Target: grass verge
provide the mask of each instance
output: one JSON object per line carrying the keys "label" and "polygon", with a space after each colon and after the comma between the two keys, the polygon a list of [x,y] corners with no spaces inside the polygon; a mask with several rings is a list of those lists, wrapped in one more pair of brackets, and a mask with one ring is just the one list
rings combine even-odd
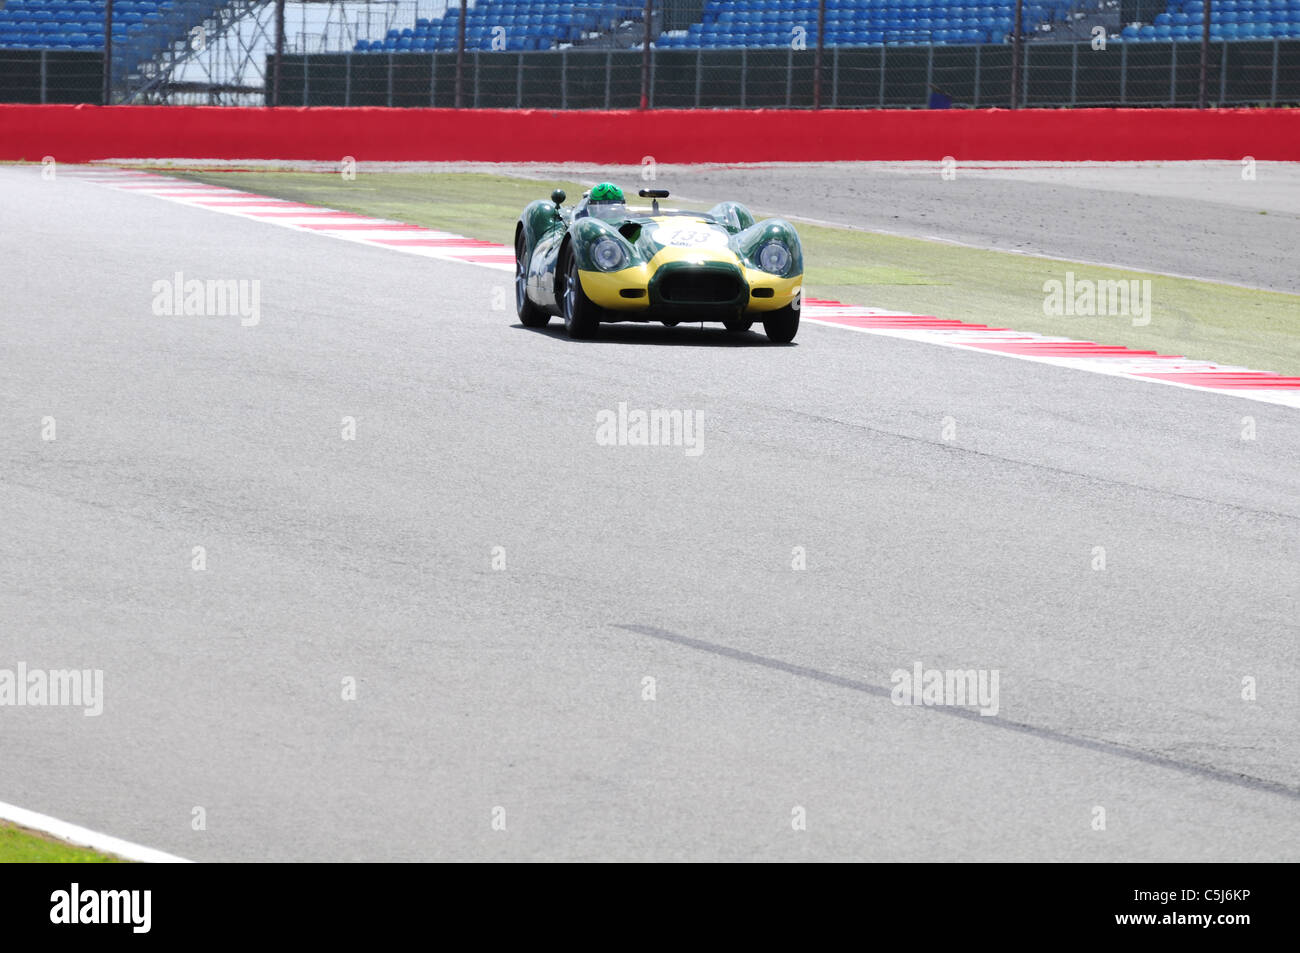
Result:
{"label": "grass verge", "polygon": [[[1300,374],[1300,296],[1239,288],[1223,284],[959,246],[946,243],[798,222],[796,205],[778,212],[797,223],[805,251],[808,296],[1136,348],[1290,374]],[[258,171],[250,172],[173,172],[183,177],[283,198],[448,230],[476,238],[511,244],[515,220],[527,201],[547,197],[552,188],[562,187],[575,199],[586,186],[571,182],[546,182],[485,174],[369,172],[347,181],[337,173]],[[1044,313],[1047,281],[1065,282],[1069,271],[1077,281],[1150,281],[1150,322],[1136,327],[1131,316],[1053,316]]]}
{"label": "grass verge", "polygon": [[63,841],[0,821],[0,863],[120,863],[119,859],[89,849],[71,845]]}

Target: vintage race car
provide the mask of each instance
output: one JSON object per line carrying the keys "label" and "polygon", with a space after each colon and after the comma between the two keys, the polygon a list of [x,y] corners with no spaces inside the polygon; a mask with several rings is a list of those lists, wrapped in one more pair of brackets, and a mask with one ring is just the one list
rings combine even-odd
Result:
{"label": "vintage race car", "polygon": [[530,202],[518,221],[515,236],[517,312],[524,327],[544,328],[554,314],[562,317],[571,338],[594,337],[601,322],[658,321],[670,326],[685,322],[720,322],[731,332],[746,332],[759,320],[771,342],[788,343],[795,337],[799,324],[803,261],[800,241],[794,226],[780,218],[756,222],[749,210],[736,202],[722,202],[702,213],[659,208],[659,200],[669,196],[666,190],[640,190],[640,197],[652,199],[651,207],[628,208],[618,187],[603,182],[588,192],[574,208],[563,208],[565,193],[557,189],[548,200]]}

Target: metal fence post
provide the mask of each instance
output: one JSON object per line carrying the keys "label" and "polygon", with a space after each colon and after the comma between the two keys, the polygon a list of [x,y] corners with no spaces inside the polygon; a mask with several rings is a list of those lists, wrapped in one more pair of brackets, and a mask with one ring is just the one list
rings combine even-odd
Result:
{"label": "metal fence post", "polygon": [[884,108],[885,94],[886,52],[887,46],[882,45],[879,75],[878,80],[878,104],[880,108]]}
{"label": "metal fence post", "polygon": [[1021,76],[1019,101],[1019,105],[1026,105],[1028,101],[1028,97],[1029,75],[1031,67],[1030,46],[1023,46],[1021,54]]}
{"label": "metal fence post", "polygon": [[1127,63],[1129,44],[1126,42],[1121,45],[1120,89],[1120,105],[1124,104],[1126,100],[1127,74],[1128,74]]}
{"label": "metal fence post", "polygon": [[[103,58],[103,105],[110,105],[112,94],[112,70],[113,48],[112,34],[113,14],[113,0],[106,0],[104,14],[104,40],[105,44]],[[42,102],[45,101],[44,81],[42,81]]]}
{"label": "metal fence post", "polygon": [[644,19],[644,27],[641,72],[641,85],[640,108],[644,110],[650,107],[650,102],[652,97],[651,82],[651,39],[653,7],[653,0],[645,0],[643,15]]}
{"label": "metal fence post", "polygon": [[832,91],[831,104],[832,108],[838,108],[839,51],[839,47],[837,46],[832,48]]}
{"label": "metal fence post", "polygon": [[1176,89],[1177,61],[1178,63],[1177,50],[1178,48],[1176,43],[1171,43],[1170,84],[1168,105],[1176,105],[1177,100]]}
{"label": "metal fence post", "polygon": [[348,51],[345,55],[345,87],[344,106],[350,106],[352,79],[352,53]]}
{"label": "metal fence post", "polygon": [[[814,65],[813,109],[820,109],[822,102],[822,79],[821,75],[824,56],[825,10],[825,0],[818,0],[818,31]],[[789,95],[787,95],[787,107],[789,104]]]}
{"label": "metal fence post", "polygon": [[[275,60],[273,80],[273,106],[279,106],[281,101],[281,82],[282,62],[284,50],[285,16],[285,0],[276,0],[275,15]],[[304,100],[305,98],[306,76],[306,64],[304,59]]]}
{"label": "metal fence post", "polygon": [[[387,97],[386,104],[389,108],[393,106],[394,54],[391,50],[387,55]],[[305,66],[306,56],[304,56],[304,70],[306,74]]]}
{"label": "metal fence post", "polygon": [[567,109],[568,62],[569,51],[565,50],[560,52],[561,62],[561,80],[560,84],[561,96],[560,101],[561,105],[561,109]]}
{"label": "metal fence post", "polygon": [[1198,109],[1206,109],[1207,101],[1208,61],[1208,52],[1211,29],[1211,5],[1210,0],[1203,0],[1203,27],[1200,48],[1198,94]]}
{"label": "metal fence post", "polygon": [[611,83],[612,61],[612,51],[606,53],[605,70],[604,108],[608,110],[611,106]]}
{"label": "metal fence post", "polygon": [[458,20],[457,33],[454,103],[454,108],[461,108],[463,104],[463,76],[465,45],[465,33],[467,10],[467,0],[460,0],[460,15]]}
{"label": "metal fence post", "polygon": [[520,51],[517,55],[516,101],[515,108],[522,108],[523,74],[524,54]]}
{"label": "metal fence post", "polygon": [[740,83],[740,108],[745,108],[746,104],[747,70],[747,61],[746,50],[742,47],[741,52]]}
{"label": "metal fence post", "polygon": [[1012,50],[1011,93],[1011,101],[1010,105],[1012,109],[1018,108],[1020,103],[1020,82],[1022,47],[1023,11],[1023,0],[1016,0],[1014,21]]}
{"label": "metal fence post", "polygon": [[927,46],[928,53],[927,58],[925,105],[928,107],[928,101],[929,93],[932,88],[933,72],[934,44],[932,43]]}
{"label": "metal fence post", "polygon": [[787,52],[786,91],[785,106],[788,110],[792,103],[793,54],[793,48],[789,48]]}
{"label": "metal fence post", "polygon": [[480,63],[483,53],[481,49],[474,51],[473,58],[473,72],[472,76],[473,88],[473,108],[479,108],[480,104],[480,92],[481,88],[480,67]]}
{"label": "metal fence post", "polygon": [[47,50],[41,50],[39,58],[39,69],[40,103],[44,105],[47,101]]}
{"label": "metal fence post", "polygon": [[437,69],[438,57],[436,53],[429,54],[431,72],[430,79],[430,86],[429,105],[431,109],[436,106],[437,76]]}
{"label": "metal fence post", "polygon": [[310,105],[308,91],[309,93],[309,55],[304,52],[303,59],[303,98],[302,105],[306,106]]}
{"label": "metal fence post", "polygon": [[973,75],[973,107],[979,108],[982,58],[983,43],[975,46],[975,61]]}
{"label": "metal fence post", "polygon": [[1270,98],[1270,106],[1276,106],[1278,96],[1277,92],[1278,82],[1279,60],[1279,52],[1280,40],[1275,38],[1273,42],[1272,75]]}
{"label": "metal fence post", "polygon": [[1079,42],[1072,45],[1072,54],[1070,104],[1072,107],[1077,103],[1077,77]]}
{"label": "metal fence post", "polygon": [[649,99],[648,104],[648,108],[654,108],[654,92],[657,69],[657,51],[655,51],[655,55],[651,55],[650,62],[649,91],[648,95]]}
{"label": "metal fence post", "polygon": [[1221,43],[1220,80],[1219,103],[1220,107],[1226,100],[1227,55],[1228,45],[1225,41]]}
{"label": "metal fence post", "polygon": [[703,60],[703,53],[702,48],[697,48],[696,77],[694,97],[694,108],[700,108],[701,102],[701,91]]}

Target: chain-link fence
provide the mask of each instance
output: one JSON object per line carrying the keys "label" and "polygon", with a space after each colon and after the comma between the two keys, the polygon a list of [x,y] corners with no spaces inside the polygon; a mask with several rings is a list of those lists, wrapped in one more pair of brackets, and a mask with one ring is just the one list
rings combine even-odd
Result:
{"label": "chain-link fence", "polygon": [[[823,108],[1009,107],[1012,103],[1013,54],[1009,45],[833,48],[825,51],[822,69]],[[1199,47],[1172,44],[1122,45],[1096,51],[1086,44],[1025,44],[1020,72],[1018,105],[1030,107],[1091,106],[1197,106],[1201,76]],[[640,51],[570,51],[555,53],[467,53],[462,64],[462,106],[479,108],[632,109],[640,105],[642,58]],[[648,103],[649,108],[803,108],[813,106],[814,60],[809,51],[745,50],[651,51]],[[365,53],[285,56],[281,74],[281,105],[454,107],[458,57],[453,54]],[[1300,39],[1211,44],[1207,63],[1209,105],[1268,105],[1300,102]]]}
{"label": "chain-link fence", "polygon": [[[278,4],[272,0],[164,0],[162,12],[140,19],[145,0],[113,0],[111,102],[572,109],[635,108],[924,108],[928,107],[1284,105],[1300,103],[1300,0],[1213,0],[1208,18],[1201,0],[1011,0],[655,0],[647,22],[644,3],[584,0],[563,5],[536,0],[479,0],[461,9],[458,0],[310,0]],[[104,0],[0,0],[0,102],[102,102],[104,51],[85,48],[16,48],[6,40],[33,20],[6,22],[22,4],[91,8],[85,30],[104,14]]]}
{"label": "chain-link fence", "polygon": [[0,103],[96,103],[101,101],[103,86],[103,55],[95,52],[0,48]]}

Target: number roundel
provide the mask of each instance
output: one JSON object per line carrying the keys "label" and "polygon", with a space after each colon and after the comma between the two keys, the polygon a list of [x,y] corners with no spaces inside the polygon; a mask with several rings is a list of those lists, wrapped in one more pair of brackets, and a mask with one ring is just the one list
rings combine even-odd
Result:
{"label": "number roundel", "polygon": [[727,247],[727,236],[722,232],[697,223],[675,225],[662,225],[655,230],[652,236],[653,240],[662,246],[683,247]]}

